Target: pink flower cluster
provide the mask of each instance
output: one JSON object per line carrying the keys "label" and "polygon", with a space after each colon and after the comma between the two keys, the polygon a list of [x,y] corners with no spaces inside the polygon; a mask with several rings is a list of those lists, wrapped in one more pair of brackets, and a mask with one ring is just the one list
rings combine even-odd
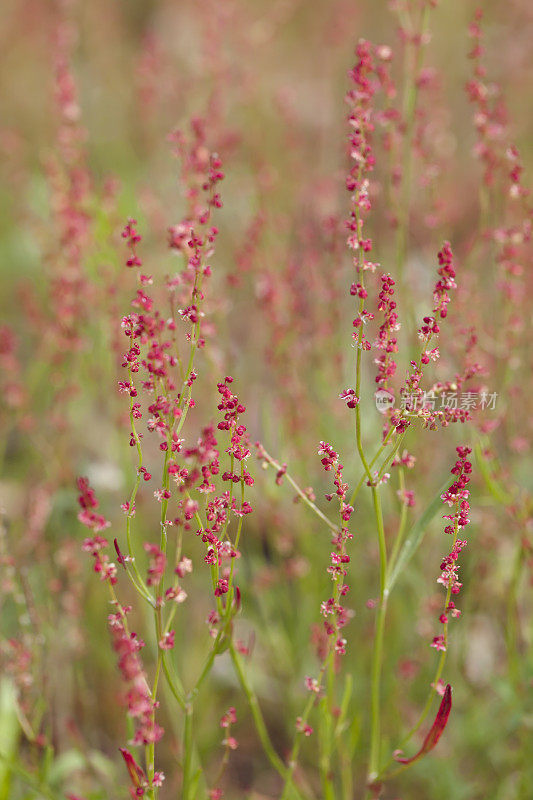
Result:
{"label": "pink flower cluster", "polygon": [[447,316],[447,306],[450,302],[449,291],[458,288],[455,279],[456,275],[453,260],[453,256],[450,244],[446,241],[438,254],[438,261],[439,265],[438,272],[439,278],[436,283],[433,293],[434,305],[433,312],[433,316],[424,317],[423,323],[418,331],[419,337],[426,345],[434,335],[440,334],[440,328],[437,322],[437,316],[443,319]]}
{"label": "pink flower cluster", "polygon": [[160,740],[164,732],[155,720],[155,712],[159,704],[153,700],[139,654],[144,644],[134,632],[128,633],[126,626],[126,615],[132,607],[120,607],[117,611],[108,616],[108,621],[111,634],[113,647],[118,658],[118,666],[122,677],[127,687],[126,702],[128,709],[128,715],[134,719],[136,726],[136,730],[132,743],[136,745],[152,744]]}
{"label": "pink flower cluster", "polygon": [[[223,420],[218,423],[217,428],[231,433],[230,447],[225,451],[237,460],[242,462],[249,457],[251,452],[248,446],[248,439],[246,433],[246,427],[238,422],[239,416],[245,412],[245,406],[240,403],[237,396],[232,393],[229,387],[233,380],[232,376],[227,376],[224,381],[217,384],[217,389],[222,398],[217,407],[219,411],[224,411]],[[246,484],[250,486],[253,485],[253,480],[249,474],[244,469],[244,479]],[[234,480],[234,475],[227,475],[223,480]]]}
{"label": "pink flower cluster", "polygon": [[74,26],[64,23],[57,26],[54,38],[55,72],[55,95],[59,116],[59,126],[56,139],[59,158],[47,157],[46,169],[54,229],[52,234],[60,246],[53,258],[53,268],[49,278],[49,291],[48,300],[50,314],[47,320],[47,339],[54,341],[53,361],[65,362],[69,355],[80,350],[83,344],[83,324],[88,315],[88,310],[94,302],[94,287],[84,274],[84,261],[91,248],[91,235],[92,216],[89,209],[93,198],[92,176],[88,167],[85,143],[87,133],[81,122],[81,109],[78,101],[76,84],[71,66],[76,34]]}
{"label": "pink flower cluster", "polygon": [[[184,457],[195,461],[197,463],[189,469],[185,468],[180,469],[177,465],[172,462],[169,471],[174,477],[182,492],[196,485],[197,490],[203,493],[211,493],[215,491],[215,484],[210,480],[220,472],[219,453],[213,425],[208,425],[202,431],[195,446],[186,448],[184,452]],[[179,505],[183,512],[183,519],[175,520],[175,524],[185,524],[186,530],[188,520],[192,519],[195,510],[188,501],[182,501]]]}
{"label": "pink flower cluster", "polygon": [[339,394],[340,399],[344,399],[348,408],[353,409],[358,405],[359,399],[356,394],[354,388],[345,389],[340,395]]}
{"label": "pink flower cluster", "polygon": [[[438,278],[433,291],[434,308],[433,315],[424,317],[418,333],[424,347],[418,361],[410,361],[411,368],[400,391],[400,395],[405,399],[405,409],[394,409],[391,415],[391,422],[400,434],[411,424],[410,417],[418,417],[422,419],[425,427],[435,431],[439,425],[445,427],[451,423],[467,421],[470,417],[469,410],[462,408],[453,408],[446,405],[436,406],[437,393],[445,392],[447,388],[452,386],[452,382],[434,384],[430,392],[424,392],[421,385],[424,374],[424,367],[440,358],[439,348],[429,349],[428,345],[433,337],[440,333],[440,327],[436,317],[443,319],[447,316],[447,307],[450,301],[449,291],[457,288],[452,252],[449,243],[445,242],[438,254]],[[464,374],[455,376],[455,389],[479,371],[479,366],[475,364],[465,368]]]}
{"label": "pink flower cluster", "polygon": [[[350,109],[348,123],[350,127],[349,140],[349,154],[354,163],[346,180],[346,187],[351,195],[351,211],[345,225],[349,233],[347,244],[354,253],[352,260],[359,280],[350,286],[350,294],[359,299],[358,314],[353,321],[354,332],[352,336],[360,349],[366,351],[371,350],[371,344],[363,332],[363,325],[374,317],[363,306],[368,293],[364,285],[364,274],[366,270],[374,271],[377,265],[367,259],[366,254],[372,250],[372,240],[364,235],[364,216],[371,208],[368,174],[373,170],[375,163],[371,141],[374,128],[374,106],[373,99],[377,89],[382,88],[387,95],[392,89],[388,69],[390,51],[386,48],[374,47],[367,41],[361,39],[356,48],[356,63],[349,75],[353,85],[346,95],[346,101]],[[388,364],[383,366],[386,373],[389,368]],[[390,365],[391,375],[395,370]]]}
{"label": "pink flower cluster", "polygon": [[313,728],[306,722],[305,722],[301,716],[298,716],[296,720],[296,728],[298,732],[303,733],[307,737],[311,736],[313,732]]}
{"label": "pink flower cluster", "polygon": [[472,48],[468,56],[474,63],[474,77],[466,84],[466,90],[469,100],[475,107],[474,123],[478,138],[474,152],[484,166],[483,180],[486,186],[491,187],[495,185],[499,171],[507,172],[509,198],[522,199],[528,196],[528,190],[522,183],[523,168],[516,147],[507,143],[508,116],[505,102],[500,87],[495,84],[486,82],[486,69],[480,61],[484,53],[481,24],[483,15],[482,9],[477,9],[473,21],[469,27],[469,34],[472,41]]}
{"label": "pink flower cluster", "polygon": [[[196,532],[206,546],[205,563],[222,569],[214,587],[214,594],[218,599],[230,591],[229,571],[223,563],[240,557],[240,552],[225,536],[231,514],[242,517],[252,512],[252,508],[246,500],[237,501],[233,494],[233,485],[240,483],[244,486],[252,486],[254,482],[244,463],[250,455],[250,451],[246,427],[240,423],[239,418],[245,411],[244,406],[230,388],[234,378],[227,376],[217,387],[221,399],[217,407],[223,416],[217,425],[218,430],[229,433],[230,441],[225,451],[233,461],[240,462],[241,467],[238,471],[232,467],[221,474],[221,481],[231,484],[231,489],[214,496],[206,504],[206,518],[208,525],[198,528]],[[182,525],[187,531],[191,527],[190,522],[196,515],[198,504],[190,495],[191,489],[208,494],[215,494],[216,488],[212,478],[220,473],[220,458],[214,425],[205,427],[195,446],[183,449],[183,456],[191,462],[188,468],[180,467],[171,460],[168,470],[178,486],[178,492],[184,496],[178,502],[179,513],[173,521],[173,525]],[[214,611],[209,621],[213,627],[219,622]],[[238,590],[236,586],[233,599],[238,603]],[[182,591],[177,587],[178,597]]]}
{"label": "pink flower cluster", "polygon": [[[346,552],[346,544],[353,536],[342,523],[337,531],[332,538],[332,544],[334,548],[330,555],[330,563],[327,570],[333,580],[334,586],[333,596],[321,603],[321,612],[324,617],[324,630],[329,639],[333,641],[333,647],[336,655],[344,655],[346,651],[346,641],[340,634],[341,629],[345,626],[349,619],[349,614],[346,608],[341,604],[340,599],[346,595],[349,588],[344,582],[350,558]],[[339,461],[338,453],[328,443],[321,441],[320,445],[319,454],[323,456],[321,462],[325,470],[334,474],[333,482],[336,489],[334,493],[326,494],[326,499],[330,502],[336,495],[338,499],[341,522],[348,523],[354,508],[346,502],[346,494],[349,486],[343,481],[343,466]]]}
{"label": "pink flower cluster", "polygon": [[83,543],[82,548],[85,552],[89,552],[94,558],[94,571],[100,575],[101,580],[109,580],[112,586],[117,583],[117,569],[115,564],[109,561],[109,556],[102,551],[108,546],[108,540],[96,534],[92,537],[86,538]]}
{"label": "pink flower cluster", "polygon": [[148,586],[159,585],[164,574],[166,566],[166,556],[157,545],[145,542],[143,547],[150,557],[150,558],[146,583]]}
{"label": "pink flower cluster", "polygon": [[[164,338],[166,330],[170,332],[175,328],[172,320],[163,320],[158,310],[151,314],[153,303],[150,297],[140,288],[131,305],[141,308],[141,313],[132,313],[122,319],[122,327],[125,335],[130,342],[128,351],[124,354],[122,365],[128,372],[128,381],[119,381],[119,389],[124,392],[128,392],[132,398],[137,396],[137,391],[133,383],[133,375],[138,373],[142,367],[146,376],[142,383],[142,388],[150,392],[155,392],[157,384],[163,384],[168,392],[174,391],[176,387],[168,369],[177,365],[177,358],[169,352],[172,347],[171,338]],[[163,417],[167,415],[177,417],[181,416],[181,410],[176,407],[181,395],[178,395],[172,403],[164,395],[158,394],[149,409],[152,418],[148,427],[151,432],[156,431],[163,439],[170,427]],[[140,419],[142,415],[139,404],[134,408],[135,418]],[[145,356],[141,358],[141,344],[145,347]]]}
{"label": "pink flower cluster", "polygon": [[467,458],[472,450],[464,445],[456,448],[458,459],[450,472],[457,478],[441,496],[444,503],[453,508],[455,513],[444,515],[444,519],[450,521],[443,530],[454,538],[450,553],[444,557],[440,565],[441,573],[438,580],[447,590],[445,607],[439,618],[440,623],[445,626],[444,633],[434,637],[431,646],[439,650],[445,651],[447,647],[447,627],[449,616],[456,617],[460,616],[460,611],[451,599],[451,595],[458,595],[463,584],[458,580],[458,558],[467,541],[458,538],[458,532],[466,527],[469,522],[469,491],[467,487],[472,469],[471,463]]}
{"label": "pink flower cluster", "polygon": [[130,255],[126,262],[126,266],[131,268],[138,266],[142,266],[142,262],[136,251],[136,246],[141,242],[142,238],[136,228],[137,222],[134,218],[129,218],[127,224],[122,232],[122,237],[127,240],[127,244],[130,251]]}
{"label": "pink flower cluster", "polygon": [[449,291],[458,288],[455,279],[456,275],[453,260],[453,256],[449,242],[445,242],[441,250],[438,254],[439,267],[438,272],[440,278],[436,283],[433,295],[434,301],[434,307],[433,312],[435,316],[439,315],[442,320],[447,317],[447,306],[450,301]]}
{"label": "pink flower cluster", "polygon": [[109,561],[109,557],[104,551],[108,544],[108,540],[99,535],[99,531],[109,527],[110,523],[101,515],[96,513],[94,509],[98,508],[99,504],[94,491],[90,486],[87,478],[80,477],[77,481],[77,486],[80,493],[77,500],[82,510],[78,513],[78,520],[93,531],[93,536],[85,539],[82,547],[85,552],[89,552],[94,557],[94,571],[100,575],[101,580],[109,580],[112,585],[117,582],[117,572],[116,565]]}
{"label": "pink flower cluster", "polygon": [[378,367],[378,374],[374,380],[385,388],[389,381],[394,375],[396,371],[396,364],[391,355],[399,351],[395,334],[399,328],[398,317],[396,310],[396,303],[393,298],[395,281],[388,274],[382,274],[381,279],[381,288],[378,299],[378,310],[384,314],[384,319],[379,329],[376,347],[384,352],[374,361]]}
{"label": "pink flower cluster", "polygon": [[87,478],[80,477],[77,481],[77,486],[80,493],[78,497],[78,502],[82,510],[78,514],[79,521],[96,533],[110,526],[110,523],[102,515],[95,513],[94,509],[98,508],[99,504],[94,491],[90,486]]}
{"label": "pink flower cluster", "polygon": [[[220,719],[220,727],[227,731],[222,743],[226,749],[225,755],[217,777],[216,782],[220,783],[228,761],[229,751],[237,749],[238,745],[236,738],[230,735],[231,726],[237,722],[236,710],[232,705],[228,710]],[[220,786],[216,786],[209,791],[208,797],[212,800],[222,800],[224,793]]]}

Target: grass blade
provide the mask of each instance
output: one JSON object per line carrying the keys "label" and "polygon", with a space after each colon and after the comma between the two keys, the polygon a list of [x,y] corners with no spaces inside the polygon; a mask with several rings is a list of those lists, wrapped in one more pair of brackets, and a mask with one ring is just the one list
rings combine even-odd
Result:
{"label": "grass blade", "polygon": [[0,761],[0,800],[8,800],[10,793],[10,784],[11,760],[15,758],[20,731],[20,726],[17,718],[15,689],[9,680],[3,680],[0,684],[0,751],[3,757]]}
{"label": "grass blade", "polygon": [[428,526],[437,512],[442,506],[441,496],[446,490],[451,482],[449,476],[443,484],[442,484],[434,498],[427,507],[421,516],[412,526],[390,574],[388,575],[386,583],[386,590],[390,593],[399,576],[414,555],[423,538]]}

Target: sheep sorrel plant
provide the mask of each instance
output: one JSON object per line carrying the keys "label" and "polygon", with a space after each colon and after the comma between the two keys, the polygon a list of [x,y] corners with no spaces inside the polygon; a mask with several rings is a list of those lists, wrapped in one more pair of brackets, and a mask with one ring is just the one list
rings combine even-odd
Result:
{"label": "sheep sorrel plant", "polygon": [[[361,539],[350,530],[356,497],[364,484],[370,489],[379,549],[379,585],[369,690],[371,696],[367,784],[369,796],[379,796],[384,782],[431,751],[445,728],[452,704],[450,684],[442,683],[450,618],[461,615],[452,599],[460,590],[457,561],[466,541],[457,537],[468,522],[469,447],[457,447],[458,459],[451,471],[454,479],[441,498],[453,511],[444,531],[452,537],[451,547],[440,566],[446,599],[431,646],[441,653],[424,711],[401,742],[404,746],[428,716],[434,695],[443,695],[437,715],[417,754],[409,758],[396,751],[391,756],[402,764],[391,771],[383,761],[381,693],[387,608],[391,590],[411,558],[422,530],[405,537],[408,508],[414,504],[413,491],[405,488],[404,467],[414,467],[414,457],[400,448],[413,424],[432,429],[469,418],[466,409],[435,409],[435,399],[447,384],[422,386],[427,365],[440,357],[434,344],[456,284],[453,256],[448,242],[439,253],[431,315],[425,316],[418,331],[421,352],[410,363],[395,406],[391,385],[396,372],[398,317],[391,274],[380,273],[376,312],[383,316],[374,345],[364,329],[375,317],[368,309],[372,277],[379,267],[369,259],[373,241],[364,235],[364,218],[370,210],[369,175],[373,167],[374,94],[389,87],[389,51],[361,41],[356,50],[357,62],[350,74],[349,154],[353,164],[346,182],[351,198],[348,245],[353,254],[354,281],[349,288],[358,314],[353,321],[355,387],[340,393],[354,419],[353,447],[357,449],[364,475],[352,491],[345,482],[340,457],[331,444],[321,441],[318,452],[323,468],[333,479],[325,500],[339,505],[331,518],[289,477],[298,495],[323,521],[333,549],[326,563],[332,585],[320,603],[318,596],[308,598],[323,618],[319,631],[317,675],[304,677],[309,696],[295,722],[289,754],[278,751],[268,731],[253,685],[249,648],[239,639],[237,615],[246,614],[246,595],[241,593],[237,563],[246,547],[245,519],[253,510],[245,495],[255,483],[246,465],[251,455],[249,435],[240,418],[246,413],[229,376],[217,383],[219,422],[203,425],[196,443],[188,443],[186,422],[197,406],[192,393],[210,347],[207,308],[217,228],[213,224],[213,211],[222,205],[217,185],[224,177],[219,156],[209,152],[205,140],[206,123],[195,118],[190,142],[181,132],[171,135],[181,161],[188,215],[169,229],[169,245],[183,257],[183,271],[167,278],[161,295],[149,289],[154,278],[142,272],[141,240],[136,220],[130,219],[122,233],[128,248],[126,266],[138,272],[132,312],[121,319],[127,346],[121,365],[126,372],[118,387],[129,400],[129,444],[137,453],[135,484],[122,506],[125,517],[124,531],[113,539],[117,563],[110,561],[107,540],[100,534],[109,524],[97,510],[99,504],[86,478],[78,478],[80,521],[92,531],[82,547],[94,557],[94,569],[108,586],[112,610],[108,619],[133,733],[129,744],[144,751],[141,757],[121,747],[130,778],[132,796],[156,797],[165,776],[156,766],[156,747],[164,735],[160,707],[163,682],[169,689],[170,714],[184,717],[174,772],[181,773],[180,797],[222,798],[224,772],[238,741],[228,730],[238,722],[234,705],[221,718],[225,753],[215,774],[205,768],[194,725],[197,697],[205,691],[219,656],[228,654],[266,757],[281,778],[280,798],[301,797],[311,791],[316,776],[300,774],[301,740],[314,735],[322,796],[335,799],[341,786],[345,796],[353,796],[353,763],[358,757],[350,743],[350,680],[344,666],[350,647],[343,631],[354,611],[344,606],[349,590],[348,567]],[[205,659],[191,679],[187,674],[188,636],[176,636],[174,621],[197,601],[187,590],[188,575],[198,563],[195,535],[205,546],[202,560],[209,570],[201,584],[203,597],[212,599],[206,623],[211,642],[200,629],[188,632],[204,640]],[[362,444],[363,357],[377,350],[376,400],[385,400],[383,435],[372,458]],[[390,478],[389,466],[400,473],[398,530],[387,543],[381,497]],[[133,627],[133,610],[146,604],[151,614],[152,670],[142,665],[144,643]],[[135,503],[145,500],[146,489],[161,509],[150,525],[159,535],[151,538],[144,522],[140,549]],[[257,441],[258,458],[277,469],[277,484],[289,475]],[[130,601],[119,599],[123,570],[135,593]],[[151,448],[142,429],[156,439]]]}
{"label": "sheep sorrel plant", "polygon": [[11,87],[2,80],[10,128],[0,127],[3,178],[0,248],[4,256],[0,364],[3,400],[0,541],[0,800],[401,800],[528,800],[533,794],[531,421],[528,328],[532,267],[529,120],[521,118],[533,14],[521,0],[478,6],[423,0],[250,3],[243,0],[124,2],[9,3],[0,25]]}

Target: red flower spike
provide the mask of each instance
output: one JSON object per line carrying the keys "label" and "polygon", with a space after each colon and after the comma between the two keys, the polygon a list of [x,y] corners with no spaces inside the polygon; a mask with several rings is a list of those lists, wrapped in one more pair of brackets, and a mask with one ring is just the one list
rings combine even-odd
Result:
{"label": "red flower spike", "polygon": [[401,751],[397,751],[392,755],[396,761],[402,764],[412,764],[424,755],[428,753],[435,747],[445,728],[449,717],[452,705],[451,692],[451,686],[447,683],[435,720],[422,745],[417,754],[410,758],[401,756]]}
{"label": "red flower spike", "polygon": [[138,765],[130,751],[125,748],[119,748],[120,751],[123,757],[131,779],[132,784],[136,788],[142,787],[143,783],[146,784],[146,777],[144,772],[140,766]]}

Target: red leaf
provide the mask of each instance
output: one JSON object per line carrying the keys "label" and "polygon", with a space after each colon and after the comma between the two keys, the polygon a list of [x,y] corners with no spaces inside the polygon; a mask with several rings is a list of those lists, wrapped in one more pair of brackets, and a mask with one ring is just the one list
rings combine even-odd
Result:
{"label": "red leaf", "polygon": [[121,551],[116,537],[114,540],[114,545],[117,555],[117,561],[125,568],[123,569],[127,569],[125,559]]}
{"label": "red leaf", "polygon": [[138,765],[133,756],[126,748],[119,748],[127,767],[133,786],[138,788],[146,781],[146,777],[142,768]]}
{"label": "red leaf", "polygon": [[411,764],[429,752],[435,747],[445,728],[449,717],[452,705],[451,694],[451,685],[447,684],[445,691],[434,722],[417,754],[410,758],[401,756],[401,751],[397,751],[392,755],[396,761],[402,764]]}

